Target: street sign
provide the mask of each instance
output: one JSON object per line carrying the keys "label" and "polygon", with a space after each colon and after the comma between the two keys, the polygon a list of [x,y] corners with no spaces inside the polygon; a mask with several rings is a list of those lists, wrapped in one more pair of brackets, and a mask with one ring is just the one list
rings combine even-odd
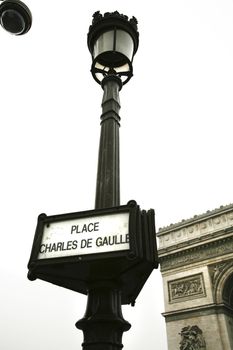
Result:
{"label": "street sign", "polygon": [[117,281],[121,286],[123,304],[133,303],[153,269],[158,267],[158,262],[154,216],[154,210],[142,211],[135,201],[129,201],[127,205],[119,206],[110,208],[98,209],[80,212],[48,216],[44,214],[39,215],[30,258],[28,265],[29,272],[27,277],[31,280],[40,279],[81,293],[86,294],[92,282],[104,280]]}
{"label": "street sign", "polygon": [[78,255],[94,254],[118,251],[129,250],[129,212],[118,213],[86,217],[60,221],[49,223],[44,226],[43,233],[38,255],[38,259],[48,259],[73,256]]}

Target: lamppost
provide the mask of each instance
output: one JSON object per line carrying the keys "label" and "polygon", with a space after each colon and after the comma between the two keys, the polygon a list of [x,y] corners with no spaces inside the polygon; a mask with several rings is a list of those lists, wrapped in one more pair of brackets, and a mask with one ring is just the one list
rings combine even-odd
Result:
{"label": "lamppost", "polygon": [[[103,208],[115,207],[120,205],[120,185],[119,162],[119,132],[120,120],[119,111],[120,107],[119,92],[123,85],[129,81],[133,74],[133,68],[132,64],[134,55],[137,51],[139,40],[139,34],[137,30],[137,21],[134,17],[128,21],[127,17],[117,12],[107,13],[103,15],[97,12],[93,15],[93,20],[88,33],[88,47],[91,53],[93,62],[92,63],[91,71],[94,78],[102,87],[104,91],[102,104],[101,127],[99,150],[98,167],[96,189],[96,200],[95,205],[96,209]],[[107,267],[98,263],[100,271],[98,272],[99,276],[96,281],[89,284],[87,309],[84,318],[76,323],[77,328],[82,329],[84,334],[84,338],[83,349],[106,350],[116,350],[122,347],[122,336],[123,332],[129,330],[131,326],[128,322],[123,319],[121,308],[122,303],[121,294],[121,287],[119,281],[106,279],[107,273]]]}
{"label": "lamppost", "polygon": [[158,262],[153,208],[147,211],[141,209],[133,199],[125,205],[120,205],[119,144],[120,109],[119,92],[124,84],[128,82],[132,76],[133,70],[132,62],[138,47],[139,39],[136,19],[115,12],[102,14],[96,12],[93,16],[93,20],[88,33],[88,46],[92,56],[92,64],[91,71],[94,78],[102,87],[104,91],[102,104],[101,127],[97,176],[95,209],[83,212],[48,216],[44,214],[39,215],[35,235],[28,267],[28,278],[32,281],[39,279],[88,295],[86,312],[83,318],[76,323],[76,327],[82,330],[84,335],[83,350],[118,350],[122,348],[122,334],[132,326],[123,317],[121,307],[124,303],[134,305],[136,299],[153,269],[158,267]]}

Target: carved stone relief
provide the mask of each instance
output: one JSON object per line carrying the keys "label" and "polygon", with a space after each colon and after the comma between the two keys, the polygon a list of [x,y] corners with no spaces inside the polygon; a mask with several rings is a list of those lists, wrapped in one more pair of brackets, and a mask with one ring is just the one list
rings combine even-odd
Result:
{"label": "carved stone relief", "polygon": [[228,264],[228,262],[222,262],[224,263],[220,263],[212,265],[209,268],[210,275],[211,277],[212,285],[214,286],[219,276],[223,270]]}
{"label": "carved stone relief", "polygon": [[[208,266],[209,272],[211,278],[213,294],[215,302],[219,301],[223,302],[231,306],[232,308],[233,304],[233,295],[231,285],[232,287],[233,275],[233,262],[232,257],[231,259],[224,262],[221,262]],[[219,299],[218,298],[221,297],[220,301]]]}
{"label": "carved stone relief", "polygon": [[192,326],[188,325],[190,326],[183,327],[180,333],[181,337],[180,346],[180,350],[204,350],[206,349],[206,345],[202,330],[196,325]]}
{"label": "carved stone relief", "polygon": [[197,274],[180,279],[173,280],[168,282],[168,286],[169,300],[172,304],[172,302],[185,301],[182,299],[189,299],[206,296],[204,284],[203,276],[200,272],[200,274]]}

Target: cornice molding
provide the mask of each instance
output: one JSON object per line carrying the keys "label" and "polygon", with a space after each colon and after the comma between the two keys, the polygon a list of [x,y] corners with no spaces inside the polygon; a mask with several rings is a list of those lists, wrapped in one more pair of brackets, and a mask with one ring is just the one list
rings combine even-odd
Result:
{"label": "cornice molding", "polygon": [[233,260],[233,235],[226,237],[220,237],[222,238],[217,240],[206,242],[203,244],[197,245],[187,249],[179,250],[174,253],[174,248],[172,252],[163,251],[165,252],[160,251],[159,257],[161,269],[162,272],[174,269],[178,267],[184,266],[203,261],[218,257],[231,254]]}
{"label": "cornice molding", "polygon": [[221,210],[209,212],[212,214],[198,216],[198,218],[191,220],[187,220],[180,224],[172,225],[159,231],[157,235],[159,240],[159,248],[160,254],[163,249],[167,249],[172,250],[177,249],[177,245],[183,246],[200,242],[210,239],[233,232],[233,205],[228,206]]}
{"label": "cornice molding", "polygon": [[194,215],[193,217],[188,219],[184,219],[181,221],[177,223],[173,224],[160,228],[159,229],[158,236],[160,236],[166,232],[168,232],[172,231],[177,228],[181,228],[194,223],[208,219],[211,217],[225,213],[230,212],[228,211],[233,211],[233,204],[228,204],[230,205],[220,206],[220,207],[213,210],[209,210],[206,212],[198,215]]}
{"label": "cornice molding", "polygon": [[169,246],[165,248],[160,248],[159,247],[158,252],[160,256],[167,255],[177,252],[180,250],[183,250],[192,246],[192,248],[197,247],[195,246],[210,244],[217,240],[225,239],[233,235],[233,226],[230,227],[224,230],[217,231],[201,237],[198,237],[182,242]]}
{"label": "cornice molding", "polygon": [[195,317],[199,317],[206,316],[212,314],[225,314],[231,316],[232,316],[233,310],[230,306],[223,304],[217,304],[219,305],[214,304],[210,304],[208,305],[200,306],[196,307],[179,310],[168,312],[162,313],[166,320],[166,322],[168,322],[187,319]]}

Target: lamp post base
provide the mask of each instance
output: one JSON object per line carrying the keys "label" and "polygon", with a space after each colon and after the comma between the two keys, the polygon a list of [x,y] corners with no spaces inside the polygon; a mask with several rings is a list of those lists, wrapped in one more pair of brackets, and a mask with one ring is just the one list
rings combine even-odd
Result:
{"label": "lamp post base", "polygon": [[123,332],[128,331],[131,326],[123,317],[121,309],[121,292],[119,286],[113,282],[105,281],[99,282],[99,281],[92,284],[88,292],[88,298],[86,312],[83,318],[76,323],[76,327],[82,330],[84,335],[83,350],[118,350],[123,348],[122,339]]}

